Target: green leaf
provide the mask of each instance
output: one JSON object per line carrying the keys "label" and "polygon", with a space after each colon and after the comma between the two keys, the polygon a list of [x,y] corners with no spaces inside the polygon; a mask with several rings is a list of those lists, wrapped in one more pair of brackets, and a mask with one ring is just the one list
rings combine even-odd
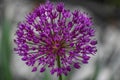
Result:
{"label": "green leaf", "polygon": [[91,80],[97,80],[98,75],[100,70],[100,66],[99,63],[100,65],[99,60],[98,61],[97,59],[96,63],[95,67],[96,65],[95,71]]}
{"label": "green leaf", "polygon": [[44,78],[43,76],[42,80],[52,80],[50,76],[50,75],[47,70],[44,72]]}
{"label": "green leaf", "polygon": [[11,27],[9,23],[7,22],[9,21],[3,21],[2,30],[2,35],[1,40],[0,44],[1,42],[0,46],[1,44],[0,49],[0,62],[1,60],[0,65],[0,80],[12,80],[11,74],[10,71],[10,61],[11,51],[10,38],[10,33]]}

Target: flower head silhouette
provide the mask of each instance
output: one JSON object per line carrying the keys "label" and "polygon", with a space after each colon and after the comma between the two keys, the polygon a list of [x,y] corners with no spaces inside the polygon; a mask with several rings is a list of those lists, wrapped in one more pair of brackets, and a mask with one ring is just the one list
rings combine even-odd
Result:
{"label": "flower head silhouette", "polygon": [[97,50],[96,47],[97,42],[94,38],[95,32],[94,28],[92,26],[93,24],[91,18],[85,13],[78,10],[76,10],[72,12],[64,7],[64,4],[61,2],[56,5],[48,1],[44,4],[41,5],[33,11],[27,15],[25,21],[19,23],[18,26],[16,33],[16,37],[14,41],[15,42],[17,46],[15,49],[16,52],[21,56],[22,56],[22,60],[26,62],[27,65],[33,67],[32,72],[34,72],[38,70],[38,68],[40,72],[44,72],[46,69],[46,67],[50,68],[50,73],[52,74],[57,73],[58,76],[63,74],[66,75],[67,75],[68,72],[71,71],[71,67],[73,67],[79,69],[81,65],[82,64],[86,64],[90,58],[90,54],[91,55],[95,54]]}

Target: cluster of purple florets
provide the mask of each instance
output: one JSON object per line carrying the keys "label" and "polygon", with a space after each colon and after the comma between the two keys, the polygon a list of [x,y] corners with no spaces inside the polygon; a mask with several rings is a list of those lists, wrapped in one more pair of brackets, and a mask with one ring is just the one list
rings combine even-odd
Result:
{"label": "cluster of purple florets", "polygon": [[79,69],[82,63],[84,64],[88,63],[89,58],[90,60],[90,55],[94,55],[96,52],[97,51],[96,48],[97,41],[94,39],[95,31],[91,26],[93,25],[91,18],[85,13],[78,10],[76,10],[72,12],[69,11],[71,10],[65,9],[65,8],[63,3],[59,3],[56,5],[48,1],[47,3],[41,5],[32,12],[27,15],[25,21],[18,24],[18,28],[16,32],[16,36],[15,40],[14,40],[17,46],[18,47],[14,49],[16,50],[18,55],[22,56],[22,60],[26,62],[27,65],[33,67],[32,72],[34,72],[38,70],[38,67],[40,70],[38,71],[43,72],[46,70],[46,67],[50,68],[50,73],[52,74],[57,73],[58,76],[63,74],[66,75],[70,71],[72,67]]}

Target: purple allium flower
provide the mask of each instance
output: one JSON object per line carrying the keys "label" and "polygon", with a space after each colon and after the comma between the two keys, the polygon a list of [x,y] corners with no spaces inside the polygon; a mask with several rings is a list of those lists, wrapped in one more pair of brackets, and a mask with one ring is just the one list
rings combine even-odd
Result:
{"label": "purple allium flower", "polygon": [[20,56],[22,56],[22,60],[26,62],[27,65],[33,67],[32,73],[38,70],[38,67],[40,72],[44,72],[46,69],[46,67],[50,68],[50,73],[52,74],[57,73],[58,76],[63,74],[66,75],[67,75],[68,72],[71,71],[71,67],[75,67],[75,68],[79,69],[82,63],[84,64],[88,63],[89,58],[90,60],[90,55],[94,55],[96,52],[97,51],[96,46],[97,42],[94,38],[95,31],[94,28],[90,27],[93,25],[91,18],[85,13],[78,10],[76,10],[72,12],[70,10],[66,9],[65,8],[63,3],[59,3],[56,5],[48,1],[47,3],[41,5],[32,12],[27,15],[25,21],[18,24],[18,28],[16,32],[16,36],[15,40],[14,40],[17,46],[15,49]]}

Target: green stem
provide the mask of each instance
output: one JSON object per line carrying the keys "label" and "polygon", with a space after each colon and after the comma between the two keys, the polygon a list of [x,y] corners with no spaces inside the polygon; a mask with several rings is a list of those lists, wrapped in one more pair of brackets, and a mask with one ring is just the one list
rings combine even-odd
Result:
{"label": "green stem", "polygon": [[62,80],[62,75],[60,75],[59,78],[59,80]]}
{"label": "green stem", "polygon": [[[60,58],[58,54],[57,56],[57,64],[60,69],[61,67]],[[59,75],[59,80],[62,80],[62,75]]]}

